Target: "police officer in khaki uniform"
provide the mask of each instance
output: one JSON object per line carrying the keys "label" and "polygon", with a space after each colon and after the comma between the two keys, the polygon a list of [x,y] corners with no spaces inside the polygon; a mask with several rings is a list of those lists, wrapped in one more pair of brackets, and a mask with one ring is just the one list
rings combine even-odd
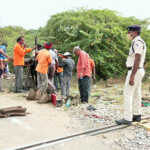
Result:
{"label": "police officer in khaki uniform", "polygon": [[136,121],[140,122],[141,120],[141,90],[142,80],[144,76],[145,72],[144,70],[144,66],[146,51],[146,45],[142,38],[140,37],[141,27],[137,25],[133,25],[135,26],[129,26],[128,29],[128,37],[132,42],[131,41],[131,46],[129,52],[128,58],[127,59],[126,64],[128,71],[125,83],[124,94],[124,118],[121,120],[116,120],[116,122],[118,125],[125,124],[130,125],[132,121]]}

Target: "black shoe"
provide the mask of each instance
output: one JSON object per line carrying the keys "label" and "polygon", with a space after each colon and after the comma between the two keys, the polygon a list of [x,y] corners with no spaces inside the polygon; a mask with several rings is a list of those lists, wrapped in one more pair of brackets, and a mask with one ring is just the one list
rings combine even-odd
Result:
{"label": "black shoe", "polygon": [[81,103],[85,104],[89,103],[87,101],[82,101]]}
{"label": "black shoe", "polygon": [[97,109],[91,105],[90,104],[87,108],[87,110],[91,111],[95,111]]}
{"label": "black shoe", "polygon": [[126,125],[131,125],[132,121],[128,121],[124,119],[120,119],[122,120],[118,120],[114,121],[117,123],[115,124],[121,125],[125,124]]}
{"label": "black shoe", "polygon": [[141,120],[141,115],[133,115],[133,122],[140,122]]}
{"label": "black shoe", "polygon": [[81,103],[88,103],[88,101],[89,100],[81,99]]}

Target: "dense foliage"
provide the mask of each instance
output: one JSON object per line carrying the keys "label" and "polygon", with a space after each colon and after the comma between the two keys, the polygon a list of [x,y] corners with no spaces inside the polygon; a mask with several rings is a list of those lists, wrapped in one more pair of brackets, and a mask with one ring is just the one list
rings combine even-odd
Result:
{"label": "dense foliage", "polygon": [[[13,55],[13,48],[16,43],[16,39],[20,36],[22,35],[25,36],[25,43],[27,43],[27,46],[32,47],[34,46],[34,39],[37,33],[37,31],[33,30],[26,31],[28,30],[26,30],[21,27],[17,27],[7,26],[9,27],[0,28],[0,44],[4,42],[8,44],[7,51],[8,55],[11,56]],[[12,63],[9,63],[11,73],[13,70]]]}
{"label": "dense foliage", "polygon": [[26,30],[21,27],[17,27],[7,26],[9,27],[0,28],[0,43],[6,42],[7,44],[8,42],[8,55],[12,55],[13,53],[13,48],[16,43],[16,39],[20,36],[22,35],[25,36],[25,43],[27,43],[27,46],[33,46],[34,44],[34,38],[36,35],[37,31],[33,30],[29,30],[29,31]]}
{"label": "dense foliage", "polygon": [[[91,57],[95,60],[96,66],[97,75],[105,79],[109,77],[114,77],[123,75],[126,71],[125,66],[125,61],[128,53],[129,47],[129,42],[126,35],[127,31],[127,25],[138,24],[143,26],[143,32],[142,36],[146,41],[149,50],[150,44],[150,30],[147,30],[149,23],[147,20],[142,21],[132,17],[127,18],[119,16],[116,12],[108,10],[86,10],[82,9],[77,11],[69,11],[54,15],[49,20],[46,26],[42,31],[42,35],[46,37],[53,42],[54,42],[57,48],[63,51],[72,51],[73,47],[78,45],[84,50],[88,52]],[[149,58],[149,51],[148,52],[147,58]]]}
{"label": "dense foliage", "polygon": [[141,37],[146,41],[148,49],[147,54],[147,63],[150,63],[150,54],[149,50],[150,46],[150,30],[148,30],[149,23],[148,20],[139,20],[134,17],[130,17],[126,18],[126,17],[119,16],[116,12],[108,10],[87,10],[81,9],[74,11],[69,11],[57,14],[51,17],[48,21],[46,26],[37,30],[33,30],[27,31],[20,27],[10,27],[0,28],[0,36],[1,41],[7,41],[9,45],[8,49],[9,55],[12,54],[12,50],[17,38],[20,34],[25,34],[26,43],[30,46],[34,46],[34,36],[38,35],[39,42],[42,43],[45,41],[50,41],[54,43],[55,48],[62,52],[68,51],[72,52],[73,47],[78,45],[84,50],[88,52],[91,57],[95,60],[97,76],[106,79],[110,77],[116,77],[124,75],[125,71],[126,71],[125,67],[125,63],[129,48],[130,43],[127,39],[126,33],[127,33],[127,25],[137,24],[142,25],[143,29]]}

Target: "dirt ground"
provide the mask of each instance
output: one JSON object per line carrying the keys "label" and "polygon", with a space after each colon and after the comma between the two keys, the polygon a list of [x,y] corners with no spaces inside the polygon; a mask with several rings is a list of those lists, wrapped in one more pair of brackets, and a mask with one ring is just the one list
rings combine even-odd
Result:
{"label": "dirt ground", "polygon": [[[8,80],[4,80],[4,87],[5,91],[4,93],[0,93],[0,107],[2,108],[14,106],[22,106],[27,108],[27,112],[31,113],[30,114],[24,117],[16,117],[6,118],[0,119],[1,128],[0,129],[0,150],[10,150],[13,148],[30,144],[56,138],[65,136],[73,134],[77,132],[81,131],[81,129],[77,130],[78,129],[70,129],[69,127],[72,121],[70,117],[67,112],[55,107],[51,104],[45,104],[39,105],[41,104],[36,103],[36,101],[27,101],[25,97],[28,93],[22,94],[17,94],[13,93],[8,90],[12,85],[12,81]],[[77,145],[73,148],[75,149],[78,147],[78,149],[83,149],[88,147],[88,149],[92,148],[93,143],[94,144],[96,150],[100,145],[102,149],[110,149],[94,137],[87,137],[85,141],[85,139],[79,139],[76,141],[72,141],[67,144],[61,145],[63,144],[57,145],[56,149],[71,149],[69,148],[73,146],[71,145]],[[79,122],[74,120],[74,123],[78,125],[79,126]],[[52,150],[55,146],[47,148],[48,149]],[[85,146],[85,142],[86,140],[86,144]],[[80,142],[80,146],[79,148],[79,144]],[[95,143],[97,143],[97,147],[96,145]]]}
{"label": "dirt ground", "polygon": [[[80,132],[89,129],[103,126],[104,124],[100,122],[94,122],[98,120],[91,121],[87,119],[85,120],[81,120],[78,113],[83,110],[86,106],[71,107],[67,112],[64,107],[60,108],[55,108],[51,103],[45,104],[39,104],[34,101],[27,101],[25,97],[28,93],[22,94],[16,94],[8,92],[8,88],[12,85],[12,81],[5,80],[4,83],[5,88],[5,92],[0,94],[0,107],[2,108],[12,106],[22,106],[27,108],[28,115],[24,117],[16,117],[6,118],[0,119],[0,150],[11,150],[12,148],[26,145],[43,141],[57,138],[66,136]],[[132,139],[135,132],[131,132],[136,128],[133,126],[126,129],[124,129],[110,133],[89,137],[80,138],[72,141],[69,141],[48,147],[39,149],[40,150],[71,150],[69,149],[76,150],[84,150],[82,149],[91,150],[122,150],[121,146],[114,143],[116,142],[124,135]],[[122,112],[122,102],[123,100],[122,91],[124,83],[123,81],[113,80],[109,80],[107,84],[102,81],[98,83],[92,87],[92,92],[90,100],[90,104],[97,107],[97,102],[100,99],[94,99],[100,96],[111,100],[113,99],[117,100],[114,102],[115,108],[115,112],[118,108]],[[149,93],[149,85],[145,81],[143,88],[144,89],[143,94],[147,96]],[[72,95],[78,94],[77,84],[73,84],[71,91]],[[108,106],[108,104],[105,105]],[[147,114],[147,112],[144,113]]]}

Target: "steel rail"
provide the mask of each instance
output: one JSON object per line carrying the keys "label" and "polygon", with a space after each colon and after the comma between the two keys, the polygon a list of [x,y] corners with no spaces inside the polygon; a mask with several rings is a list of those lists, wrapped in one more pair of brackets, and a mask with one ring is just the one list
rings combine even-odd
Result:
{"label": "steel rail", "polygon": [[[61,137],[56,139],[44,141],[28,145],[23,146],[10,149],[7,150],[32,150],[30,149],[34,150],[33,149],[35,150],[40,148],[41,147],[46,147],[50,145],[62,142],[65,142],[69,140],[73,140],[74,138],[81,137],[89,135],[89,136],[93,136],[106,133],[117,130],[125,128],[130,126],[132,125],[117,125],[115,124],[113,125],[101,128],[93,129],[83,132],[75,134],[69,136]],[[150,117],[144,117],[146,118],[142,118],[142,120],[146,119],[150,119]]]}
{"label": "steel rail", "polygon": [[[42,145],[48,145],[46,144],[56,143],[61,141],[61,142],[72,139],[78,137],[86,135],[94,135],[95,132],[95,135],[97,131],[98,133],[98,131],[102,133],[99,134],[109,132],[109,130],[116,130],[111,128],[114,128],[119,126],[120,128],[124,127],[124,125],[117,125],[115,124],[113,125],[101,128],[94,129],[79,133],[72,135],[59,138],[53,140],[49,140],[41,142],[35,143],[30,145],[26,145],[21,147],[17,147],[9,150],[26,150],[34,147],[38,147]],[[126,125],[125,125],[126,128],[128,126]]]}

